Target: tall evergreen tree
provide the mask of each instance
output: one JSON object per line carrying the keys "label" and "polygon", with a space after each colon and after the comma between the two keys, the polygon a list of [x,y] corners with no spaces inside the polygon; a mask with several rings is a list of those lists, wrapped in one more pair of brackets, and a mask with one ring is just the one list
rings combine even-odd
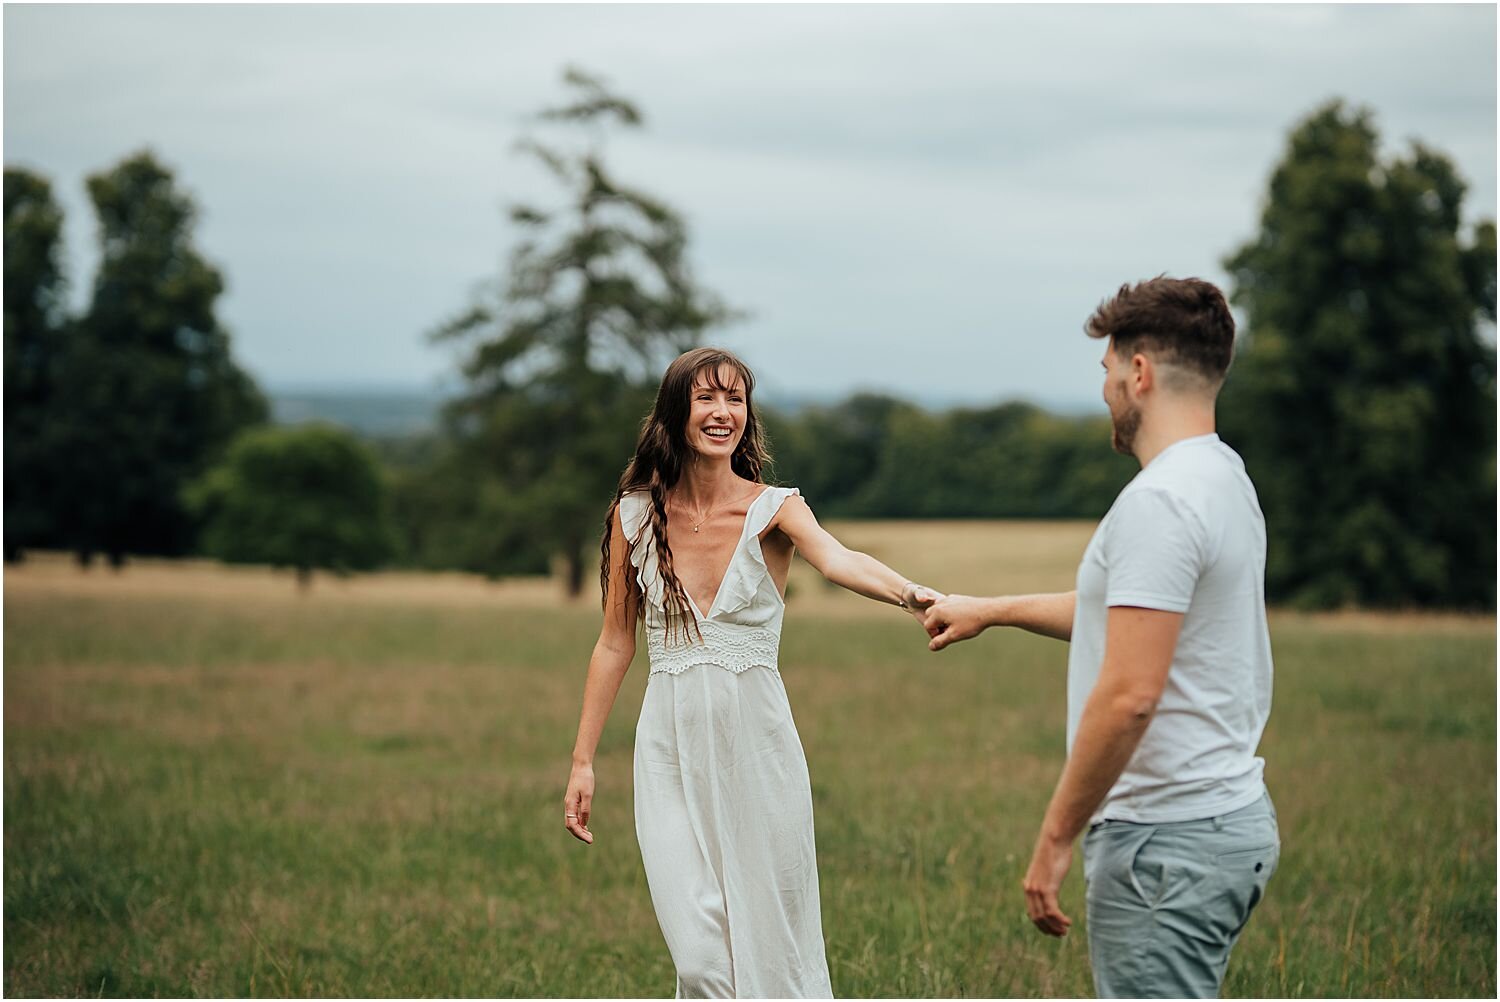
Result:
{"label": "tall evergreen tree", "polygon": [[448,412],[447,422],[458,448],[454,461],[469,471],[470,499],[456,507],[482,519],[493,545],[473,550],[470,568],[495,574],[533,566],[538,550],[562,558],[571,594],[581,590],[603,513],[652,397],[655,380],[667,360],[697,343],[705,330],[730,318],[730,310],[695,284],[686,260],[687,234],[683,219],[659,200],[618,182],[604,167],[601,146],[608,126],[639,127],[643,121],[637,108],[588,75],[572,69],[564,77],[573,99],[538,116],[543,121],[574,127],[584,135],[583,146],[572,149],[527,138],[520,147],[546,169],[565,192],[558,206],[513,205],[509,216],[527,235],[511,255],[508,275],[483,300],[433,334],[436,339],[458,338],[471,346],[463,369],[469,388]]}
{"label": "tall evergreen tree", "polygon": [[7,168],[4,176],[4,554],[7,561],[22,557],[25,547],[52,543],[57,530],[53,515],[58,497],[49,442],[52,414],[57,402],[55,382],[57,362],[66,332],[64,277],[60,260],[63,215],[45,178],[24,170]]}
{"label": "tall evergreen tree", "polygon": [[1481,335],[1481,323],[1496,320],[1495,226],[1487,220],[1465,232],[1461,210],[1466,186],[1446,156],[1419,143],[1406,155],[1382,159],[1372,114],[1333,101],[1294,127],[1284,156],[1271,177],[1258,236],[1226,259],[1234,280],[1233,300],[1247,316],[1244,341],[1225,390],[1221,412],[1226,439],[1241,451],[1260,491],[1269,537],[1268,588],[1274,598],[1310,606],[1493,605],[1495,598],[1495,352]]}
{"label": "tall evergreen tree", "polygon": [[85,563],[97,551],[119,564],[126,553],[182,554],[192,546],[194,528],[180,497],[183,486],[220,455],[236,431],[266,419],[266,403],[248,376],[231,360],[229,336],[215,315],[215,304],[224,287],[220,273],[197,251],[192,235],[197,210],[189,197],[177,189],[172,174],[149,153],[139,153],[86,181],[100,227],[101,257],[90,306],[64,356],[60,379],[68,404],[59,424],[59,460],[65,464],[69,543]]}

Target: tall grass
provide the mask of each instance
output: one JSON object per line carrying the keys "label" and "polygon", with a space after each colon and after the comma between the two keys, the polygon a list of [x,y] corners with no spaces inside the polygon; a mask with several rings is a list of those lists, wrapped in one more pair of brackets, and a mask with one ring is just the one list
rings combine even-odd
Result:
{"label": "tall grass", "polygon": [[[592,607],[353,602],[286,595],[26,586],[25,572],[7,580],[5,639],[5,993],[15,995],[661,996],[673,991],[671,963],[655,923],[631,824],[632,732],[646,677],[637,663],[600,745],[592,848],[565,835],[560,810],[584,669],[598,624]],[[793,600],[782,653],[784,675],[812,771],[826,940],[835,990],[846,996],[1084,996],[1092,991],[1083,935],[1048,941],[1028,925],[1018,888],[1039,817],[1062,763],[1065,649],[1054,641],[1001,633],[930,656],[914,623],[876,608],[871,616],[822,614],[815,595]],[[1496,983],[1494,622],[1286,618],[1276,620],[1277,700],[1262,749],[1285,840],[1282,865],[1230,965],[1228,996],[1494,996]],[[1063,905],[1081,921],[1081,866],[1074,865]]]}

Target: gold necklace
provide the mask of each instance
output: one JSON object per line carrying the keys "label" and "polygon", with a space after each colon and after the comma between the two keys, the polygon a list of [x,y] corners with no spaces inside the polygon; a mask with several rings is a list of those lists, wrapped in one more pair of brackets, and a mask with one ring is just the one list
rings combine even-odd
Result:
{"label": "gold necklace", "polygon": [[[696,523],[691,526],[694,533],[699,533],[701,527],[716,508],[724,502],[720,501],[711,505],[697,518]],[[685,510],[680,500],[677,500],[677,506],[681,509]],[[695,521],[690,515],[689,522]]]}
{"label": "gold necklace", "polygon": [[[717,507],[719,503],[716,503],[707,509],[695,520],[690,516],[688,521],[696,523],[692,525],[692,532],[697,533],[700,531],[701,527],[712,513],[713,509]],[[679,501],[679,509],[683,507]]]}

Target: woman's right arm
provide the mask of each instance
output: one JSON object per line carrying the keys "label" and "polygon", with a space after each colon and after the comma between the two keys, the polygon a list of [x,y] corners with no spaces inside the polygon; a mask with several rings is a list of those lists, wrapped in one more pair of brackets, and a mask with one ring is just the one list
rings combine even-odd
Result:
{"label": "woman's right arm", "polygon": [[627,586],[630,545],[624,535],[618,507],[611,525],[610,560],[608,594],[601,631],[589,662],[580,722],[573,752],[572,767],[565,798],[565,828],[580,840],[591,845],[593,836],[588,827],[594,788],[593,760],[602,731],[622,682],[635,654],[637,601]]}

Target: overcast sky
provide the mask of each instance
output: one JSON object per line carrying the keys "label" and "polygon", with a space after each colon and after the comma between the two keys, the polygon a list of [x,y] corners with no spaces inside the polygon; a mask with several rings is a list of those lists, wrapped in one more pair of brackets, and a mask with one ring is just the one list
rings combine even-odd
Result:
{"label": "overcast sky", "polygon": [[1077,409],[1096,405],[1099,349],[1080,332],[1086,314],[1119,283],[1165,272],[1225,281],[1220,259],[1254,232],[1266,181],[1293,122],[1333,95],[1372,108],[1390,152],[1416,137],[1450,154],[1471,184],[1468,218],[1496,215],[1496,10],[1494,6],[153,6],[5,6],[4,14],[4,161],[49,175],[66,210],[70,278],[81,301],[92,278],[94,230],[82,179],[147,145],[172,168],[203,210],[197,243],[229,281],[220,309],[242,363],[270,389],[317,386],[432,387],[455,372],[452,350],[429,345],[423,334],[468,303],[475,283],[499,273],[515,233],[502,212],[509,200],[548,194],[537,168],[510,150],[530,113],[561,98],[560,72],[570,62],[602,77],[646,112],[646,129],[613,142],[607,156],[619,178],[664,198],[690,220],[690,256],[700,280],[754,317],[710,338],[742,353],[771,394],[834,397],[864,387],[931,402],[1024,398]]}

